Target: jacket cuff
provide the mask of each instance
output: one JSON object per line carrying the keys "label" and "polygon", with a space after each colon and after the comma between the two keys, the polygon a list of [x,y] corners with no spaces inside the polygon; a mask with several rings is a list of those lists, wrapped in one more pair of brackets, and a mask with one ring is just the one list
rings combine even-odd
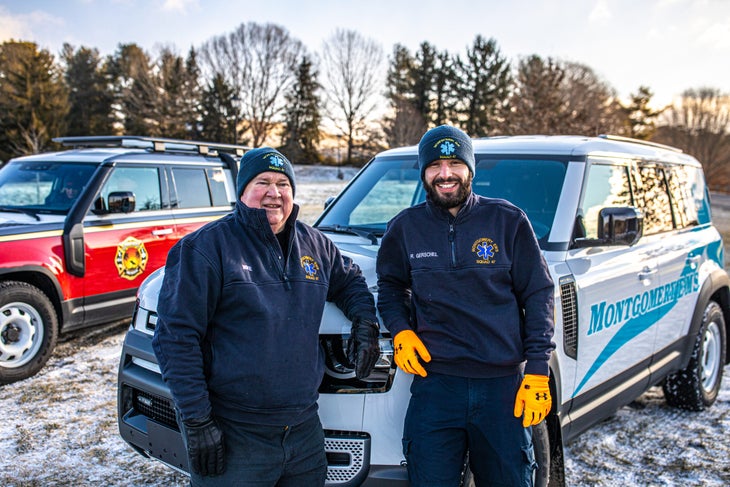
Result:
{"label": "jacket cuff", "polygon": [[525,366],[524,374],[528,374],[549,376],[549,366],[547,361],[528,361]]}

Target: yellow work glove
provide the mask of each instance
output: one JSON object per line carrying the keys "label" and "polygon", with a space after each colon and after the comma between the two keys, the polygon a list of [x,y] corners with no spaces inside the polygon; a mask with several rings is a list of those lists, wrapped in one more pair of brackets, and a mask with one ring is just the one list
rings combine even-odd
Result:
{"label": "yellow work glove", "polygon": [[426,378],[427,373],[418,360],[419,355],[426,362],[431,361],[431,356],[423,343],[412,330],[409,329],[398,332],[394,338],[394,359],[398,367],[402,369],[405,373],[416,374]]}
{"label": "yellow work glove", "polygon": [[551,408],[552,401],[548,383],[549,377],[542,375],[526,374],[517,392],[514,409],[514,416],[518,418],[523,415],[523,426],[526,427],[538,424],[546,418]]}

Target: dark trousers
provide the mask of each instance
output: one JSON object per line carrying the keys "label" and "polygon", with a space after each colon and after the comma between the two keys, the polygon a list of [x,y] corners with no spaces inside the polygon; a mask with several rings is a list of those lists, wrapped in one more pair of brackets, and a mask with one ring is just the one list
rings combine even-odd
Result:
{"label": "dark trousers", "polygon": [[523,428],[521,419],[513,416],[514,399],[522,378],[519,374],[511,376],[487,379],[476,379],[429,373],[427,377],[415,376],[411,388],[411,397],[404,425],[403,450],[406,458],[410,482],[413,487],[439,486],[438,487],[458,486],[468,448],[470,464],[476,485],[531,487],[533,471],[536,467],[531,438],[531,429]]}
{"label": "dark trousers", "polygon": [[191,474],[191,486],[290,487],[320,487],[324,485],[327,471],[327,464],[324,447],[324,433],[319,417],[315,417],[301,424],[293,426],[269,426],[236,422],[220,417],[216,418],[224,434],[226,471],[220,476],[203,476]]}

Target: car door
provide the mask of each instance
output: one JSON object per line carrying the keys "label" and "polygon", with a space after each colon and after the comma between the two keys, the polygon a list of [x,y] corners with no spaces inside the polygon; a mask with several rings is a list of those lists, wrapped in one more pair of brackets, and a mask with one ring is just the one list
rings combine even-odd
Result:
{"label": "car door", "polygon": [[[84,236],[86,256],[86,272],[84,277],[86,292],[86,313],[106,310],[107,314],[120,312],[127,307],[131,310],[136,289],[147,276],[165,263],[168,250],[174,242],[175,226],[169,206],[162,203],[169,199],[163,193],[160,167],[153,165],[120,165],[115,166],[97,196],[94,207],[84,220]],[[122,208],[114,208],[113,200],[122,196],[133,197],[135,204]]]}
{"label": "car door", "polygon": [[656,298],[660,321],[657,327],[654,363],[651,368],[657,373],[672,365],[672,361],[680,354],[672,346],[688,333],[702,281],[706,277],[709,268],[714,269],[719,265],[712,260],[719,242],[719,235],[710,223],[704,180],[699,169],[686,166],[652,163],[641,166],[640,171],[647,200],[653,201],[653,205],[648,206],[645,228],[650,232],[662,233],[661,243],[658,252],[661,285]]}
{"label": "car door", "polygon": [[[653,349],[655,332],[655,312],[647,304],[647,290],[658,285],[659,279],[656,254],[657,240],[643,237],[634,246],[592,244],[586,247],[569,250],[566,262],[574,277],[578,308],[578,331],[574,381],[569,398],[572,402],[569,415],[571,426],[581,430],[594,422],[597,415],[606,415],[612,405],[644,389],[649,379],[648,368]],[[634,206],[633,190],[633,162],[619,160],[593,160],[588,166],[577,222],[579,229],[577,235],[589,241],[598,239],[598,213],[602,208]]]}

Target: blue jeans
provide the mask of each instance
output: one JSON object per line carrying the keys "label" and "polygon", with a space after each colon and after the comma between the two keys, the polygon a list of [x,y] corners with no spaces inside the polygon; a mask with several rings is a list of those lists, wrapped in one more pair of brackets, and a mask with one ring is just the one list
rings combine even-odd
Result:
{"label": "blue jeans", "polygon": [[224,434],[226,470],[222,476],[203,476],[191,474],[191,486],[290,487],[320,487],[324,485],[327,471],[327,462],[324,447],[324,433],[319,417],[315,415],[312,419],[293,426],[270,426],[242,423],[219,417],[216,418]]}
{"label": "blue jeans", "polygon": [[500,378],[476,379],[429,373],[427,377],[415,376],[411,388],[411,397],[404,424],[403,451],[406,458],[409,477],[412,487],[458,486],[468,448],[471,468],[477,486],[483,485],[528,487],[532,485],[532,472],[536,468],[530,429],[522,427],[522,419],[514,417],[513,410],[516,393],[522,378],[519,374]]}

